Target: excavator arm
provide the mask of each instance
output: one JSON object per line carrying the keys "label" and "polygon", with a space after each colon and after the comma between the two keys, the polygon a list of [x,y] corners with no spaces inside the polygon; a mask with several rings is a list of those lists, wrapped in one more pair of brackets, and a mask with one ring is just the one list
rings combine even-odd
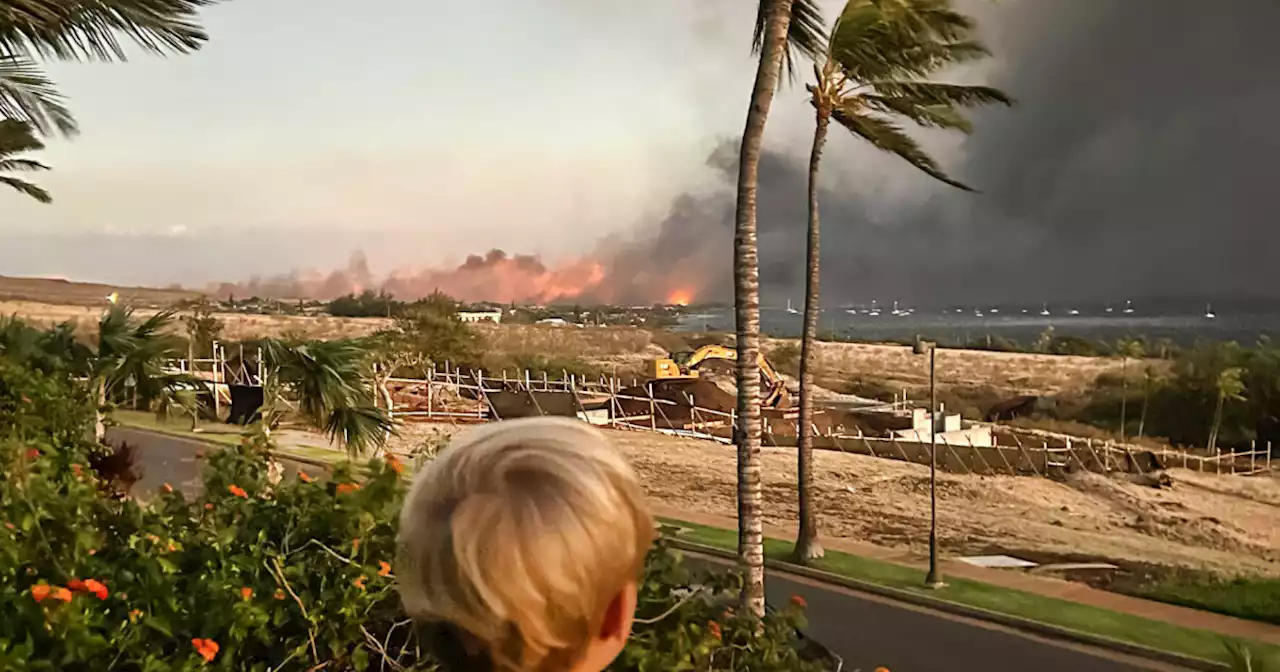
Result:
{"label": "excavator arm", "polygon": [[[758,358],[758,365],[765,387],[762,394],[762,405],[773,408],[784,407],[790,404],[785,382],[761,352]],[[737,357],[736,349],[718,345],[707,345],[683,356],[677,355],[674,359],[679,368],[693,373],[701,363],[709,359],[718,359],[736,361]]]}

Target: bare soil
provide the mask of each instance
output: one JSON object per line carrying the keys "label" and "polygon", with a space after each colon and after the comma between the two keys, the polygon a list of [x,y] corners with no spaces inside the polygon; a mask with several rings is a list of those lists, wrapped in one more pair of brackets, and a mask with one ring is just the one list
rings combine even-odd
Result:
{"label": "bare soil", "polygon": [[[1124,563],[1192,569],[1224,575],[1253,574],[1280,576],[1280,479],[1220,476],[1173,469],[1174,488],[1156,489],[1085,472],[1065,483],[1030,477],[938,475],[940,543],[948,554],[983,553],[997,547]],[[919,554],[926,553],[929,520],[928,467],[902,462],[822,451],[816,455],[815,481],[823,533]],[[666,506],[728,516],[736,513],[736,451],[728,445],[636,432],[611,433],[638,470],[651,497]],[[764,452],[766,523],[792,527],[796,518],[795,458],[792,449],[766,448]]]}

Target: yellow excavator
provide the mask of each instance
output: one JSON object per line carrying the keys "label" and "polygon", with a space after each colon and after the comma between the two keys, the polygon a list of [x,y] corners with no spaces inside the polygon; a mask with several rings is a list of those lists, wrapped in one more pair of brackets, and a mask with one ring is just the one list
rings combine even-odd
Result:
{"label": "yellow excavator", "polygon": [[[721,360],[736,361],[737,357],[736,349],[718,345],[706,345],[694,351],[672,353],[670,357],[652,360],[651,376],[655,379],[686,379],[699,377],[698,367],[706,360]],[[790,406],[790,399],[785,382],[762,353],[758,359],[762,382],[762,406],[769,408],[786,408]]]}

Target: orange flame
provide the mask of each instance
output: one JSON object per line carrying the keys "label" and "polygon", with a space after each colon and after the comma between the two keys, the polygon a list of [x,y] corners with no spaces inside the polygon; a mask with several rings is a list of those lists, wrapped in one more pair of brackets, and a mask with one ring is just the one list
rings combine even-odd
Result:
{"label": "orange flame", "polygon": [[666,303],[670,305],[688,306],[692,299],[692,293],[689,289],[679,288],[669,293],[666,299]]}

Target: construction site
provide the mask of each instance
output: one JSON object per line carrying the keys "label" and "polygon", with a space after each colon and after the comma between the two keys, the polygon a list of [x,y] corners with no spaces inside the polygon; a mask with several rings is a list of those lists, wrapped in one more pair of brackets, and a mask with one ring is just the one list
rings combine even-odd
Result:
{"label": "construction site", "polygon": [[[946,554],[1007,554],[1043,562],[1085,562],[1113,569],[1066,577],[1099,585],[1187,570],[1222,576],[1280,576],[1280,527],[1274,524],[1280,493],[1269,450],[1214,454],[1202,450],[1156,450],[976,421],[940,410],[934,420],[928,410],[903,399],[879,401],[817,389],[814,418],[815,490],[820,526],[827,537],[872,544],[915,560],[925,554],[929,520],[929,461],[937,441],[939,540]],[[681,511],[731,520],[736,511],[735,391],[732,386],[733,349],[719,347],[648,360],[649,377],[631,380],[552,374],[492,375],[443,365],[420,377],[380,377],[377,398],[400,425],[388,448],[406,454],[444,444],[453,434],[477,423],[541,415],[576,417],[606,430],[635,466],[656,509],[676,518]],[[795,383],[762,360],[765,523],[775,529],[790,529],[797,519]],[[261,398],[252,353],[219,353],[213,359],[196,361],[195,372],[213,381],[220,417],[240,415]],[[277,436],[301,446],[340,449],[317,432],[294,428]]]}

